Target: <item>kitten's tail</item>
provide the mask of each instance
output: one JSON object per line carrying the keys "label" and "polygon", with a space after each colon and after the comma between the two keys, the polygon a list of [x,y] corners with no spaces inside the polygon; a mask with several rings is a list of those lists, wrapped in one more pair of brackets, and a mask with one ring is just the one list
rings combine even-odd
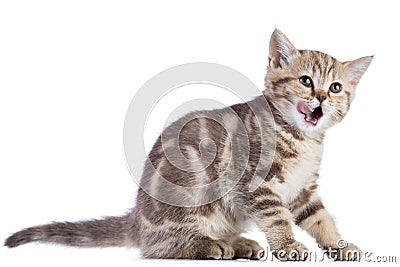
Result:
{"label": "kitten's tail", "polygon": [[13,234],[5,240],[5,245],[11,248],[31,242],[38,242],[57,243],[65,245],[81,247],[95,247],[130,246],[137,246],[138,239],[137,238],[138,234],[135,215],[133,216],[135,212],[119,217],[106,217],[102,219],[76,222],[58,222],[45,225],[27,228]]}

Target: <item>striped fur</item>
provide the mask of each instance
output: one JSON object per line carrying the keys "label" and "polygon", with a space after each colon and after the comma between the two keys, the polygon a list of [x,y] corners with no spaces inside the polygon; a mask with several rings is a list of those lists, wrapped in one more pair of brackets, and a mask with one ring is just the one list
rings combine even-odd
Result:
{"label": "striped fur", "polygon": [[[28,228],[14,234],[7,239],[5,245],[12,247],[35,241],[57,243],[75,246],[131,246],[140,248],[145,258],[225,259],[241,258],[260,259],[264,254],[263,249],[254,241],[239,237],[250,221],[254,221],[265,234],[273,251],[285,251],[285,259],[291,259],[289,251],[306,252],[307,248],[295,240],[291,227],[294,222],[308,232],[324,248],[337,247],[336,242],[340,237],[333,220],[327,212],[316,191],[325,130],[342,120],[348,111],[353,100],[355,87],[373,58],[369,57],[343,63],[321,52],[296,49],[282,32],[276,30],[271,37],[269,63],[263,94],[248,102],[217,110],[190,113],[168,127],[156,141],[146,161],[135,208],[125,216],[73,223],[56,223]],[[332,92],[332,83],[341,83],[340,92]],[[260,182],[254,190],[250,190],[250,184],[256,177]],[[312,84],[306,79],[298,79],[303,76],[310,77]],[[212,183],[213,187],[206,190],[204,186]]]}

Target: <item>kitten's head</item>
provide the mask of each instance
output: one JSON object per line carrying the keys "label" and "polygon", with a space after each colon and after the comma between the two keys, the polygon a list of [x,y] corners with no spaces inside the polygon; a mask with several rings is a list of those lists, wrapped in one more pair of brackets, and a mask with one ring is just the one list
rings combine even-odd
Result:
{"label": "kitten's head", "polygon": [[370,64],[372,60],[371,56],[361,58],[351,61],[345,62],[341,62],[330,56],[321,52],[310,50],[297,50],[283,33],[276,29],[271,37],[270,44],[269,66],[265,80],[266,89],[264,93],[274,106],[281,114],[285,121],[303,131],[310,132],[321,132],[342,120],[348,111],[351,103],[354,98],[355,89],[360,79]]}

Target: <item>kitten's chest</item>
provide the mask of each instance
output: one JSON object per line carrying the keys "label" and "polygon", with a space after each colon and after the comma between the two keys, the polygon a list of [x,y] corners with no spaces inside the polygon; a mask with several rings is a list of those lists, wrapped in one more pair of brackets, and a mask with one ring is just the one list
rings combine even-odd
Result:
{"label": "kitten's chest", "polygon": [[311,183],[315,181],[320,164],[321,160],[322,152],[322,145],[318,144],[312,144],[305,147],[301,147],[301,152],[297,157],[288,159],[282,159],[281,163],[283,167],[282,170],[282,174],[283,182],[279,179],[274,179],[274,186],[275,190],[281,197],[284,203],[286,204],[293,200],[299,193],[302,189],[311,185]]}

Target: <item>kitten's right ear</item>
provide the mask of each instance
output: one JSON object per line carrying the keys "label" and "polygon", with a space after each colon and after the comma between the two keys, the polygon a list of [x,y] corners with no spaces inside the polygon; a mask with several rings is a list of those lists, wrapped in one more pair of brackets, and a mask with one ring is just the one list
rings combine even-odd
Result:
{"label": "kitten's right ear", "polygon": [[270,67],[275,68],[283,68],[291,64],[293,60],[298,54],[298,50],[294,47],[286,36],[279,30],[275,29],[272,35],[270,40],[269,63]]}
{"label": "kitten's right ear", "polygon": [[352,61],[344,62],[344,66],[349,82],[354,85],[357,85],[359,81],[369,66],[373,59],[373,56],[367,56]]}

